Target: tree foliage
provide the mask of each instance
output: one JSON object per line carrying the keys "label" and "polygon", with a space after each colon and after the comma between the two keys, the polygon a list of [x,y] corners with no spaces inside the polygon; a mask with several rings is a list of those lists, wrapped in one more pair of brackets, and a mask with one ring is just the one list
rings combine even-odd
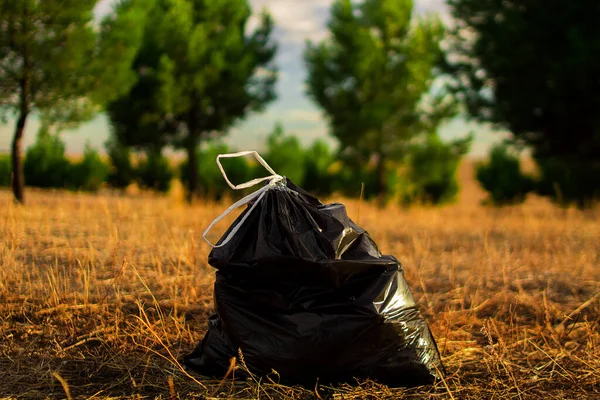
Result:
{"label": "tree foliage", "polygon": [[560,206],[567,206],[573,203],[581,208],[592,206],[594,201],[600,200],[600,166],[598,162],[590,161],[583,158],[579,159],[575,157],[564,158],[554,157],[547,158],[538,158],[537,162],[540,175],[536,183],[536,192],[542,195],[552,197]]}
{"label": "tree foliage", "polygon": [[84,150],[83,158],[78,162],[74,163],[70,167],[68,184],[72,189],[77,190],[95,192],[99,190],[106,180],[109,174],[109,167],[102,159],[98,151],[93,148],[89,143],[86,143]]}
{"label": "tree foliage", "polygon": [[[236,152],[225,144],[217,141],[203,146],[197,150],[198,168],[197,172],[199,179],[199,194],[205,197],[220,200],[223,195],[227,193],[234,197],[239,196],[242,192],[234,193],[224,179],[216,163],[216,159],[219,154],[223,154]],[[248,181],[254,177],[265,176],[265,172],[263,167],[259,165],[254,166],[250,164],[248,158],[227,158],[221,160],[223,167],[227,174],[229,180],[234,184],[239,184]],[[186,185],[189,181],[189,166],[186,160],[181,166],[180,174],[182,180]]]}
{"label": "tree foliage", "polygon": [[11,164],[9,155],[0,154],[0,186],[7,187],[11,184]]}
{"label": "tree foliage", "polygon": [[141,38],[140,19],[144,14],[145,0],[123,0],[116,5],[117,13],[104,19],[96,29],[94,25],[94,10],[97,0],[0,0],[0,115],[16,117],[15,131],[12,148],[13,190],[16,200],[23,203],[23,177],[21,157],[21,143],[28,116],[36,111],[46,122],[63,126],[70,126],[91,117],[96,107],[128,90],[134,76],[125,67],[130,63]]}
{"label": "tree foliage", "polygon": [[464,101],[471,116],[511,131],[517,143],[531,146],[534,157],[542,169],[555,176],[546,176],[545,181],[559,185],[559,190],[545,190],[546,195],[561,192],[564,201],[574,200],[581,203],[595,195],[600,187],[596,179],[570,184],[567,179],[575,179],[579,172],[589,171],[592,176],[600,176],[600,118],[597,111],[600,107],[600,82],[597,78],[600,72],[597,56],[600,52],[600,24],[596,21],[599,15],[597,2],[592,0],[571,1],[551,0],[543,2],[528,0],[519,2],[500,0],[449,0],[451,11],[457,22],[455,45],[449,59],[450,70],[456,78],[452,85]]}
{"label": "tree foliage", "polygon": [[252,12],[247,0],[156,0],[144,30],[143,43],[131,67],[140,79],[128,94],[111,104],[109,112],[114,132],[123,143],[140,147],[161,147],[167,145],[185,148],[188,156],[188,188],[191,196],[198,192],[197,148],[201,141],[221,136],[237,121],[253,111],[258,111],[275,98],[276,69],[273,63],[276,47],[271,39],[272,21],[267,13],[262,14],[257,28],[247,34],[247,25]]}
{"label": "tree foliage", "polygon": [[42,125],[38,132],[36,140],[33,145],[28,148],[24,162],[24,175],[26,184],[30,186],[45,188],[63,188],[69,180],[70,174],[70,163],[65,154],[65,145],[58,135],[51,133],[46,125]]}
{"label": "tree foliage", "polygon": [[340,142],[340,150],[363,164],[376,156],[377,192],[382,193],[386,190],[386,159],[401,159],[405,155],[409,141],[426,132],[432,132],[443,119],[454,111],[454,103],[441,91],[435,92],[430,90],[434,77],[434,69],[443,57],[440,44],[444,30],[440,21],[434,18],[418,19],[413,18],[413,2],[409,0],[366,0],[362,2],[353,2],[349,0],[337,0],[332,5],[329,26],[330,37],[318,44],[308,42],[305,54],[305,61],[309,72],[307,80],[308,94],[324,111],[329,121],[331,132]]}
{"label": "tree foliage", "polygon": [[65,145],[58,134],[50,131],[47,125],[43,124],[40,128],[35,142],[27,150],[24,162],[24,173],[26,185],[43,188],[56,188],[87,191],[98,191],[104,183],[109,172],[109,167],[102,159],[98,151],[86,143],[82,159],[74,163],[69,160],[65,153]]}
{"label": "tree foliage", "polygon": [[518,156],[509,152],[509,148],[504,144],[494,146],[491,150],[488,162],[477,165],[476,170],[476,175],[477,179],[481,185],[489,194],[491,203],[497,205],[516,204],[524,201],[527,194],[534,189],[534,181],[532,177],[524,174],[521,170],[521,164]]}
{"label": "tree foliage", "polygon": [[472,136],[462,139],[457,139],[448,143],[442,141],[437,134],[429,134],[426,139],[421,143],[414,145],[408,156],[408,170],[405,178],[412,191],[402,191],[402,202],[409,203],[417,200],[425,203],[434,204],[441,204],[454,201],[459,191],[459,183],[456,175],[459,164],[462,158],[468,151],[472,140]]}
{"label": "tree foliage", "polygon": [[334,176],[330,173],[330,169],[335,161],[335,155],[324,140],[318,138],[310,147],[305,150],[304,163],[304,181],[303,188],[308,191],[317,195],[328,195],[332,193],[334,186]]}
{"label": "tree foliage", "polygon": [[145,156],[139,163],[135,169],[136,180],[140,187],[155,190],[159,192],[165,193],[169,191],[174,175],[169,159],[160,151],[152,150],[147,150]]}
{"label": "tree foliage", "polygon": [[124,145],[113,135],[111,135],[104,145],[110,162],[109,174],[107,178],[108,184],[113,187],[122,189],[130,185],[135,179],[135,174],[134,167],[132,163],[132,156],[130,147]]}
{"label": "tree foliage", "polygon": [[305,174],[305,154],[297,138],[292,135],[285,135],[283,127],[280,123],[277,123],[272,131],[267,138],[267,151],[265,155],[269,164],[278,174],[286,177],[299,186],[303,186]]}

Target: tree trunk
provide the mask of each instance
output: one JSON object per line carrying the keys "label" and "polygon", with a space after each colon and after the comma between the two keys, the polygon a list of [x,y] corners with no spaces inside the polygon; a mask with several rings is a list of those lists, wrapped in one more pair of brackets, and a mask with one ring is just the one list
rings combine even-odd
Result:
{"label": "tree trunk", "polygon": [[378,156],[376,168],[377,190],[378,196],[378,203],[379,207],[384,207],[386,202],[387,186],[387,179],[385,167],[385,160],[381,152]]}
{"label": "tree trunk", "polygon": [[28,114],[28,110],[22,108],[17,122],[12,144],[12,189],[15,201],[24,205],[24,177],[21,153],[21,149],[22,139]]}
{"label": "tree trunk", "polygon": [[24,175],[21,154],[21,149],[22,139],[24,132],[28,115],[30,111],[30,66],[28,57],[24,57],[24,62],[23,77],[20,82],[20,104],[19,117],[15,129],[11,152],[12,164],[12,188],[15,201],[24,205]]}

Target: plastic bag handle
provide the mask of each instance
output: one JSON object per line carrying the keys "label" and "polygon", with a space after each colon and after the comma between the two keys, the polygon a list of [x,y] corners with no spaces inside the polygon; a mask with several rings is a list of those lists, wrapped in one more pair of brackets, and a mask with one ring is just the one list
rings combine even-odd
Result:
{"label": "plastic bag handle", "polygon": [[[230,187],[235,190],[245,189],[246,188],[251,187],[261,182],[274,179],[275,178],[281,179],[282,177],[276,173],[268,164],[258,153],[257,151],[242,151],[242,152],[223,154],[218,154],[216,161],[219,168],[224,178]],[[220,161],[221,158],[235,158],[240,157],[252,154],[255,158],[271,175],[265,177],[259,178],[254,179],[238,185],[234,185],[228,178],[226,173]]]}
{"label": "plastic bag handle", "polygon": [[[235,190],[239,190],[251,187],[257,184],[269,180],[269,184],[250,194],[239,200],[233,204],[212,222],[207,228],[203,234],[203,239],[213,248],[221,247],[228,243],[237,232],[260,201],[267,190],[280,181],[284,180],[283,176],[277,174],[259,154],[257,151],[242,151],[242,152],[223,154],[219,154],[216,159],[217,164],[224,178],[230,187]],[[236,185],[230,182],[224,169],[220,161],[221,158],[235,158],[247,155],[253,155],[256,159],[271,175],[264,177],[255,179]],[[257,197],[258,199],[239,222],[230,232],[228,236],[218,245],[213,244],[206,238],[212,227],[235,209],[248,203]]]}

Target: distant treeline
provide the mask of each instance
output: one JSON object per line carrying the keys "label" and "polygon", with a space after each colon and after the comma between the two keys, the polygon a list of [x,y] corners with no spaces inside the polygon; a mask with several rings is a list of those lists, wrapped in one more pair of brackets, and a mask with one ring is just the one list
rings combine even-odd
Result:
{"label": "distant treeline", "polygon": [[[190,174],[187,160],[178,164],[160,152],[135,152],[112,138],[105,143],[107,156],[103,157],[97,150],[87,145],[80,160],[72,161],[65,155],[65,145],[59,136],[42,129],[33,145],[28,148],[24,163],[25,181],[28,186],[94,192],[105,188],[124,189],[134,184],[143,189],[165,193],[170,190],[174,179],[178,179],[185,185]],[[365,199],[378,197],[376,160],[363,163],[337,152],[321,139],[314,141],[311,146],[303,148],[296,136],[286,135],[278,124],[267,139],[264,157],[277,173],[281,174],[315,195],[326,196],[337,194],[349,197],[357,197],[362,194]],[[387,175],[388,192],[384,199],[407,205],[416,202],[438,205],[454,201],[459,191],[459,183],[456,176],[457,168],[470,143],[470,138],[444,143],[436,136],[431,136],[427,141],[413,145],[403,164],[389,165]],[[530,192],[553,197],[561,203],[561,196],[568,198],[589,190],[585,184],[594,184],[594,179],[582,173],[577,176],[560,175],[553,164],[540,164],[536,175],[526,174],[522,170],[519,154],[506,144],[501,143],[491,148],[489,160],[476,164],[476,177],[482,188],[490,194],[486,204],[498,206],[522,203]],[[200,183],[199,192],[204,199],[219,199],[226,193],[231,196],[242,195],[231,191],[215,163],[217,155],[238,151],[219,141],[200,147],[197,152],[198,165],[197,172]],[[236,185],[267,174],[264,168],[251,157],[221,160],[230,180]],[[8,187],[11,183],[11,161],[9,155],[0,154],[0,186]],[[569,190],[565,195],[561,190]]]}
{"label": "distant treeline", "polygon": [[[41,129],[34,144],[27,149],[24,161],[25,184],[29,186],[43,188],[54,188],[94,192],[104,188],[123,189],[133,184],[145,189],[168,193],[175,178],[186,184],[190,176],[187,160],[177,164],[161,153],[148,150],[143,152],[135,151],[111,138],[105,144],[107,156],[103,157],[97,150],[86,144],[82,158],[74,162],[66,156],[64,143],[58,135]],[[263,156],[274,170],[315,195],[326,196],[334,193],[357,198],[362,192],[365,199],[377,197],[382,194],[377,192],[377,160],[369,160],[363,163],[353,157],[345,157],[332,149],[324,140],[317,140],[308,147],[302,147],[296,136],[286,134],[278,123],[266,141]],[[387,169],[387,184],[390,189],[385,195],[386,201],[395,201],[408,204],[416,201],[437,204],[450,202],[455,199],[459,189],[456,172],[460,159],[468,150],[471,138],[445,143],[433,134],[425,141],[414,144],[402,164],[390,164]],[[218,199],[226,193],[235,196],[223,178],[215,162],[217,155],[238,151],[219,141],[207,143],[197,150],[199,191],[204,199]],[[264,175],[268,172],[251,157],[222,160],[230,180],[234,183],[241,183]],[[11,182],[10,156],[0,154],[0,186],[8,186]]]}

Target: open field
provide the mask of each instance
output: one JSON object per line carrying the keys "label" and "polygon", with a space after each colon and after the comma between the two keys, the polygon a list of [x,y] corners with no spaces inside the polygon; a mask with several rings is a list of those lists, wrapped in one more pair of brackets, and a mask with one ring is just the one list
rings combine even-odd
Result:
{"label": "open field", "polygon": [[[449,374],[446,380],[434,386],[411,389],[389,389],[371,382],[331,389],[305,390],[264,382],[207,381],[182,371],[175,360],[192,350],[205,332],[207,316],[212,312],[212,271],[206,262],[209,247],[200,239],[205,226],[230,204],[226,201],[189,207],[170,197],[90,195],[29,191],[27,208],[13,206],[8,191],[0,191],[0,398],[172,398],[308,399],[312,398],[363,399],[502,399],[516,398],[564,399],[600,399],[600,211],[561,210],[537,199],[520,206],[495,211],[478,206],[482,195],[464,170],[464,188],[458,205],[435,209],[417,207],[406,211],[392,206],[384,211],[363,203],[358,222],[368,229],[384,253],[394,254],[403,264],[407,280],[435,336]],[[356,218],[357,201],[346,201],[349,213]]]}

